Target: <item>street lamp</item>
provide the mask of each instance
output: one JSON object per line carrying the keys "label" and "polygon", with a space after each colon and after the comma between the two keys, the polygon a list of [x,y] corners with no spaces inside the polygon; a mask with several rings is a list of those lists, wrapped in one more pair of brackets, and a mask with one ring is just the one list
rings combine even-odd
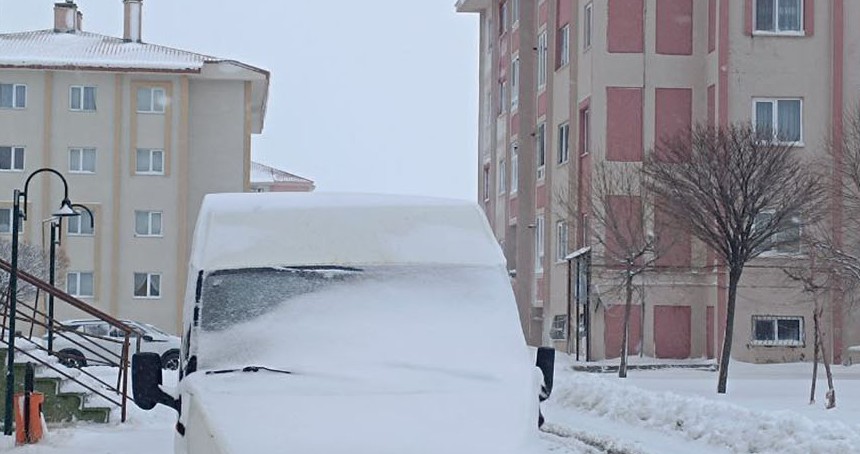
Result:
{"label": "street lamp", "polygon": [[[51,287],[55,287],[56,259],[56,247],[61,244],[62,217],[56,216],[51,218],[50,230],[49,275],[49,283]],[[53,341],[54,329],[53,325],[54,319],[54,295],[50,293],[48,297],[47,314],[48,318],[47,325],[48,333],[47,346],[48,354],[53,354]],[[84,205],[80,204],[71,204],[72,209],[80,208],[84,210],[88,213],[90,221],[90,228],[94,229],[94,217],[92,211]],[[77,211],[73,216],[81,214]]]}
{"label": "street lamp", "polygon": [[[4,434],[8,436],[12,435],[14,381],[14,361],[15,327],[17,303],[17,282],[18,246],[20,222],[27,220],[27,196],[29,184],[34,176],[44,172],[53,173],[61,179],[64,187],[64,197],[59,208],[53,215],[60,218],[80,215],[73,208],[68,195],[68,183],[61,173],[51,168],[40,168],[29,175],[25,182],[23,192],[15,188],[13,199],[11,265],[9,284],[9,333],[7,347],[7,364],[4,424]],[[23,198],[23,210],[20,204]]]}

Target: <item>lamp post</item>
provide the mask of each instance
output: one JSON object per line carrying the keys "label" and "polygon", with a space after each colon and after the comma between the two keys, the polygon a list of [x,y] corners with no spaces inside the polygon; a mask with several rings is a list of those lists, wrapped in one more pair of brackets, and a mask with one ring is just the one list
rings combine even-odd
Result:
{"label": "lamp post", "polygon": [[[53,173],[61,179],[64,187],[64,197],[57,212],[53,215],[60,218],[80,215],[73,208],[68,196],[68,183],[61,173],[51,168],[40,168],[29,175],[25,182],[23,191],[15,189],[13,195],[12,228],[11,266],[9,282],[9,332],[7,346],[6,390],[4,411],[4,435],[12,436],[14,380],[14,361],[15,327],[17,303],[17,284],[18,246],[20,225],[21,221],[25,221],[27,216],[27,195],[29,184],[34,176],[44,172]],[[21,203],[23,198],[23,210]]]}

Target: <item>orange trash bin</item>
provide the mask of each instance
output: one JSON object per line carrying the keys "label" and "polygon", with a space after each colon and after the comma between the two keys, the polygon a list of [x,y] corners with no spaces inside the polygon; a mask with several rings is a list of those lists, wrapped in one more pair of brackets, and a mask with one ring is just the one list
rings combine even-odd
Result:
{"label": "orange trash bin", "polygon": [[43,436],[41,412],[44,399],[44,395],[39,392],[34,392],[29,394],[29,421],[25,422],[25,407],[26,395],[23,393],[14,394],[14,412],[16,431],[16,444],[18,445],[38,443]]}

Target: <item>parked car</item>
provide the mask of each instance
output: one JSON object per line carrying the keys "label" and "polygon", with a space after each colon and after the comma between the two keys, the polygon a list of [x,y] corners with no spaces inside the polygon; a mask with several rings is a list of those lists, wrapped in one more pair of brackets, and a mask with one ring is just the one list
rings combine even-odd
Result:
{"label": "parked car", "polygon": [[[121,356],[124,333],[99,319],[61,321],[64,329],[55,333],[52,346],[61,363],[69,367],[84,367],[90,365],[117,365]],[[131,338],[129,356],[138,352],[152,352],[160,355],[164,369],[178,369],[180,340],[177,336],[169,334],[150,324],[129,320],[121,321],[133,328],[139,335]],[[42,337],[44,343],[47,343],[48,335]]]}

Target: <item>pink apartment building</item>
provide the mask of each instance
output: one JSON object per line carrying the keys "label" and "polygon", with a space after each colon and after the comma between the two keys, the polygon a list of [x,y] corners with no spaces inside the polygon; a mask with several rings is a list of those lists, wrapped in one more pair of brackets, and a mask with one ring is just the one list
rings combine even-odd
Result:
{"label": "pink apartment building", "polygon": [[[638,165],[656,139],[698,122],[719,125],[748,121],[759,127],[779,126],[780,139],[792,142],[811,158],[822,155],[826,139],[840,137],[844,109],[855,104],[860,83],[860,29],[849,27],[851,17],[860,18],[860,3],[842,0],[458,0],[456,10],[480,15],[479,199],[508,258],[524,330],[529,342],[569,350],[568,320],[575,320],[569,310],[568,254],[592,244],[587,202],[592,193],[589,181],[596,163],[621,168]],[[678,358],[716,357],[720,348],[725,320],[726,278],[702,244],[681,233],[672,252],[659,260],[664,270],[644,278],[644,295],[634,307],[629,351],[657,357]],[[782,266],[805,257],[799,245],[765,253],[746,269],[739,293],[733,353],[738,360],[762,362],[803,360],[812,358],[812,312],[809,297],[783,275]],[[620,355],[623,306],[619,298],[602,288],[598,270],[591,285],[588,315],[581,320],[581,345],[588,345],[590,360]],[[835,361],[848,361],[848,347],[860,344],[860,327],[843,294],[830,294],[825,326],[827,341]],[[835,202],[831,222],[839,223],[841,211]],[[562,193],[576,214],[561,206]],[[656,212],[652,224],[659,227],[661,214]]]}

